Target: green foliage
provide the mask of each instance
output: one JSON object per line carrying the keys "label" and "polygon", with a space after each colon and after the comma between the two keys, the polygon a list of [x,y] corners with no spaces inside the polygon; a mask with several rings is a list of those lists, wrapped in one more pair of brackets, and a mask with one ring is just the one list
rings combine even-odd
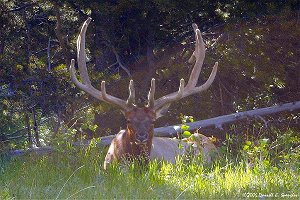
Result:
{"label": "green foliage", "polygon": [[73,140],[77,132],[77,130],[75,129],[68,129],[68,131],[64,133],[59,133],[55,138],[51,139],[51,144],[54,148],[58,150],[58,151],[65,152],[66,149],[71,150],[75,150],[75,148],[72,143],[73,143]]}
{"label": "green foliage", "polygon": [[183,133],[183,137],[186,138],[190,137],[192,135],[190,131],[184,131]]}
{"label": "green foliage", "polygon": [[182,115],[180,115],[181,121],[181,125],[182,123],[181,128],[182,132],[179,136],[180,139],[183,135],[183,138],[188,138],[193,135],[192,134],[189,130],[190,127],[186,124],[189,122],[193,122],[194,121],[193,116],[188,116],[180,114]]}
{"label": "green foliage", "polygon": [[[283,133],[279,130],[273,129],[273,134],[277,134],[276,135],[275,139],[271,140],[267,138],[263,138],[252,141],[244,141],[241,152],[241,157],[246,160],[247,165],[251,167],[255,172],[264,171],[278,171],[279,168],[299,169],[300,164],[299,160],[300,156],[300,139],[297,132],[293,131],[290,129]],[[238,142],[232,140],[228,143]],[[228,137],[227,141],[230,139]]]}
{"label": "green foliage", "polygon": [[[200,29],[204,32],[204,39],[208,48],[206,60],[198,82],[204,82],[210,71],[211,62],[219,61],[220,65],[217,79],[209,91],[202,94],[201,98],[189,98],[178,103],[165,118],[158,122],[158,126],[175,123],[174,117],[183,112],[187,112],[199,119],[272,105],[282,102],[298,100],[299,92],[299,83],[297,75],[299,71],[299,53],[296,42],[299,37],[297,26],[296,1],[276,1],[272,2],[260,1],[200,1],[192,0],[187,2],[162,0],[152,1],[123,0],[106,2],[93,0],[85,1],[74,0],[52,1],[28,0],[23,4],[16,0],[0,2],[1,13],[0,20],[0,132],[4,137],[25,126],[24,119],[25,113],[34,107],[38,113],[37,120],[39,125],[46,119],[50,119],[40,133],[47,144],[52,137],[56,122],[60,121],[65,124],[65,128],[75,129],[82,134],[89,132],[93,137],[107,134],[102,130],[118,131],[123,124],[117,112],[113,113],[105,103],[100,110],[92,98],[74,86],[70,81],[68,67],[70,58],[75,58],[76,39],[80,25],[89,15],[94,19],[87,32],[86,46],[88,61],[88,68],[91,81],[95,88],[99,88],[99,80],[105,80],[111,84],[110,93],[126,99],[128,82],[119,66],[115,65],[116,59],[111,47],[115,48],[122,62],[130,71],[137,82],[137,92],[146,91],[147,79],[155,75],[158,81],[157,94],[161,96],[177,89],[177,81],[188,76],[191,66],[186,66],[186,61],[193,51],[194,45],[194,38],[191,26],[194,22],[200,25]],[[80,109],[90,104],[93,112],[74,118]],[[61,20],[61,30],[65,43],[58,40],[60,36],[56,28],[59,16]],[[12,142],[13,147],[23,147],[26,142],[25,137],[19,144]],[[155,65],[150,65],[149,52],[153,52]],[[99,120],[109,110],[111,115],[108,120]],[[189,137],[188,127],[182,127],[184,137]],[[216,39],[222,33],[223,37]],[[50,40],[50,49],[47,48]],[[30,125],[34,124],[31,118]],[[79,121],[73,126],[75,120]],[[143,95],[138,96],[143,100]]]}

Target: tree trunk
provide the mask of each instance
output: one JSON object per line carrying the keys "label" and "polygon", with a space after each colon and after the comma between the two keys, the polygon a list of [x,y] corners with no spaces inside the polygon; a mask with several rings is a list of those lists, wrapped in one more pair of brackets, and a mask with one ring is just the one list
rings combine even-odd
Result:
{"label": "tree trunk", "polygon": [[23,69],[26,74],[29,75],[31,74],[31,71],[29,67],[30,63],[30,59],[32,54],[31,49],[31,27],[28,22],[27,15],[26,17],[26,13],[27,12],[23,11],[23,17],[26,23],[26,32],[25,30],[26,36],[26,40],[24,40],[24,41],[26,48],[27,57],[26,64],[25,64]]}
{"label": "tree trunk", "polygon": [[37,148],[38,147],[42,146],[41,145],[39,137],[39,133],[37,121],[36,116],[36,112],[35,108],[32,108],[32,112],[34,125],[33,127],[35,135],[35,140]]}
{"label": "tree trunk", "polygon": [[[107,66],[107,61],[110,60],[110,56],[108,54],[108,49],[106,45],[101,41],[103,29],[99,23],[100,22],[95,22],[94,36],[93,40],[94,42],[94,48],[91,48],[92,53],[95,60],[95,69],[100,70],[98,71],[103,71],[105,70],[105,66]],[[96,17],[100,15],[94,14],[97,19],[101,17]]]}
{"label": "tree trunk", "polygon": [[151,33],[148,33],[148,36],[146,50],[146,57],[147,63],[144,67],[143,65],[143,78],[139,84],[138,88],[138,94],[137,96],[141,99],[138,99],[138,102],[144,103],[147,99],[147,96],[150,86],[151,79],[155,76],[155,56],[153,50],[154,50],[153,45],[153,36],[151,36]]}
{"label": "tree trunk", "polygon": [[58,39],[63,52],[63,54],[66,66],[68,67],[70,65],[71,57],[70,48],[68,42],[67,37],[63,32],[61,16],[60,10],[58,5],[56,4],[54,4],[56,19],[57,20],[56,23],[55,32]]}
{"label": "tree trunk", "polygon": [[25,111],[25,124],[27,129],[27,133],[29,146],[31,148],[33,147],[33,143],[31,131],[30,120],[29,116],[27,111]]}

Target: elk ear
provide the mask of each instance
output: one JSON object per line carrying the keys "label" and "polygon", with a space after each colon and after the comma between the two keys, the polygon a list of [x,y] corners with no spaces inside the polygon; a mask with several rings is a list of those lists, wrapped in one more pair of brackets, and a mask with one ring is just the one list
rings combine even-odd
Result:
{"label": "elk ear", "polygon": [[168,110],[170,105],[171,105],[171,103],[167,103],[169,104],[166,104],[162,107],[155,111],[156,116],[156,120],[157,119],[163,116],[167,113]]}

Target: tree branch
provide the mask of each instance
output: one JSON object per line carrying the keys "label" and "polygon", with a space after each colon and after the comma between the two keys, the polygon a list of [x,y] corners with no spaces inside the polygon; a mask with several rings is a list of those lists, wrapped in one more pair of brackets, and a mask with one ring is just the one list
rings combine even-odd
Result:
{"label": "tree branch", "polygon": [[20,11],[34,5],[36,5],[36,3],[28,3],[30,4],[26,4],[22,6],[20,6],[10,10],[3,11],[3,13],[15,12]]}
{"label": "tree branch", "polygon": [[[104,44],[110,48],[111,48],[111,49],[115,56],[116,60],[116,62],[119,66],[120,67],[125,71],[130,78],[132,78],[132,76],[128,69],[124,66],[119,55],[114,46],[109,43],[110,42],[104,41],[103,42]],[[115,65],[114,63],[113,65]]]}

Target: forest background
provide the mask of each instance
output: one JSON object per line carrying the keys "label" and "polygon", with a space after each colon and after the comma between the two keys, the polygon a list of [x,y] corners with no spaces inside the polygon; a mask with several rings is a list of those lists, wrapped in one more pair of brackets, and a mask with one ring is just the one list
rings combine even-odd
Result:
{"label": "forest background", "polygon": [[[128,81],[134,79],[137,90],[138,104],[143,104],[146,98],[151,78],[157,78],[157,98],[177,90],[180,78],[187,78],[192,68],[187,62],[194,48],[194,36],[191,24],[196,22],[203,33],[207,48],[207,53],[199,83],[203,83],[208,77],[214,62],[218,61],[220,66],[216,79],[208,91],[190,97],[173,104],[168,113],[156,123],[156,127],[181,123],[180,117],[184,115],[192,116],[198,120],[295,101],[299,101],[300,91],[299,41],[300,35],[300,19],[299,2],[294,0],[263,1],[259,0],[179,1],[160,0],[150,1],[124,0],[104,1],[89,0],[85,1],[74,0],[48,1],[30,0],[21,1],[13,0],[0,0],[0,150],[44,145],[67,138],[74,142],[83,137],[87,139],[117,133],[126,123],[122,115],[117,109],[99,101],[81,91],[72,84],[68,70],[71,59],[76,57],[76,40],[82,23],[90,16],[93,20],[87,32],[88,69],[93,85],[99,89],[101,80],[107,80],[107,92],[125,99],[128,94]],[[266,122],[280,128],[290,128],[299,129],[299,112],[272,115],[262,119],[245,120],[234,125],[227,125],[222,132],[239,133],[254,137],[261,132],[252,130],[254,123],[258,124],[257,129],[266,126]],[[226,137],[218,128],[203,133]]]}

